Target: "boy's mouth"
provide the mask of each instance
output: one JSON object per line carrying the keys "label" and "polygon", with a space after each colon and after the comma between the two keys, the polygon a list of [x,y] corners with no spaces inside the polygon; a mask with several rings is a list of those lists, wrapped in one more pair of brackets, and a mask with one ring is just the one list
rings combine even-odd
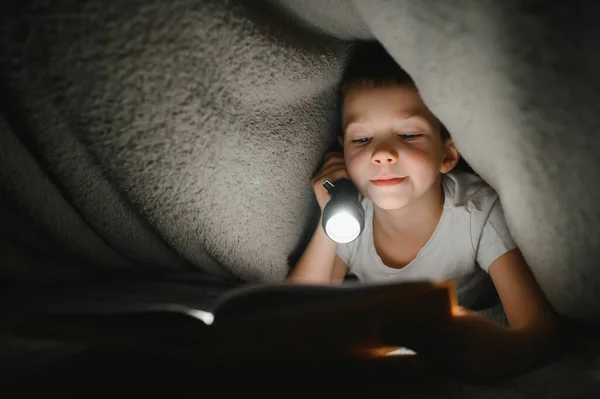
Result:
{"label": "boy's mouth", "polygon": [[374,179],[371,180],[372,183],[377,186],[389,186],[396,185],[402,182],[407,178],[405,177],[398,177],[391,176],[387,177],[378,177]]}

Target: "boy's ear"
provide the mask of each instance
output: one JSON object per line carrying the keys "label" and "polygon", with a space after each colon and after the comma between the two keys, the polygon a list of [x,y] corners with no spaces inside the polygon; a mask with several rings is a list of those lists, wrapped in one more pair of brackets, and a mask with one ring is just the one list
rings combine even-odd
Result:
{"label": "boy's ear", "polygon": [[342,134],[338,135],[338,141],[343,148],[344,145],[344,139],[342,135],[340,135]]}
{"label": "boy's ear", "polygon": [[444,144],[444,157],[440,169],[440,173],[447,173],[451,171],[457,164],[460,158],[460,154],[455,145],[452,138],[448,138]]}

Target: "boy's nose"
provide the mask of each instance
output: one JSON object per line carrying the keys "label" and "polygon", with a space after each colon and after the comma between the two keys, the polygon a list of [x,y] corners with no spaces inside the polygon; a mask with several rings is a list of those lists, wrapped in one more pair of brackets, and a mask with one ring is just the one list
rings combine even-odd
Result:
{"label": "boy's nose", "polygon": [[389,149],[384,148],[380,148],[375,150],[372,156],[372,163],[380,165],[383,164],[392,164],[396,163],[398,158],[397,154]]}

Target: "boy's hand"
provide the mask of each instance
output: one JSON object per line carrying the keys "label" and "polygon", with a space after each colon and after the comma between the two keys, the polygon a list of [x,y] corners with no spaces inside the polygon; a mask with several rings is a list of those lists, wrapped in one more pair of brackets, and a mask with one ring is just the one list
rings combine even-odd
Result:
{"label": "boy's hand", "polygon": [[509,332],[505,328],[463,308],[452,319],[448,324],[436,325],[435,323],[425,330],[404,325],[385,328],[382,335],[383,343],[387,345],[393,345],[404,346],[413,350],[439,367],[460,375],[468,374],[472,375],[481,372],[485,372],[492,360],[487,358],[488,353],[495,343],[495,338],[499,335],[504,336]]}
{"label": "boy's hand", "polygon": [[345,164],[343,153],[339,152],[331,152],[326,155],[324,164],[312,180],[313,189],[322,213],[331,196],[323,186],[323,181],[328,180],[333,183],[336,180],[344,178],[350,178]]}
{"label": "boy's hand", "polygon": [[460,377],[505,377],[528,371],[544,363],[554,356],[561,353],[563,347],[559,345],[547,354],[542,356],[534,356],[533,353],[540,352],[549,338],[539,331],[526,329],[513,329],[502,326],[464,308],[460,308],[449,324],[437,326],[425,330],[398,325],[397,327],[385,328],[382,332],[382,340],[385,345],[394,345],[408,347],[443,369]]}

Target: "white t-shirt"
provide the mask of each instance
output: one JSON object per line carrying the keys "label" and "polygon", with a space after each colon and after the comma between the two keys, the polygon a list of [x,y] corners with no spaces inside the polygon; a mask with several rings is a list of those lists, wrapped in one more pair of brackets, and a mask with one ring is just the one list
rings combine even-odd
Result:
{"label": "white t-shirt", "polygon": [[478,176],[466,172],[454,171],[442,176],[442,183],[445,197],[442,215],[433,234],[417,254],[416,258],[403,268],[397,269],[386,266],[378,255],[374,246],[372,226],[373,218],[373,203],[364,197],[362,203],[365,213],[365,227],[361,235],[353,242],[346,244],[338,244],[337,253],[345,262],[348,267],[348,273],[357,277],[359,281],[366,283],[389,281],[433,280],[454,279],[459,281],[466,276],[467,280],[482,271],[488,272],[489,267],[497,258],[516,247],[505,221],[502,207],[496,192]]}

